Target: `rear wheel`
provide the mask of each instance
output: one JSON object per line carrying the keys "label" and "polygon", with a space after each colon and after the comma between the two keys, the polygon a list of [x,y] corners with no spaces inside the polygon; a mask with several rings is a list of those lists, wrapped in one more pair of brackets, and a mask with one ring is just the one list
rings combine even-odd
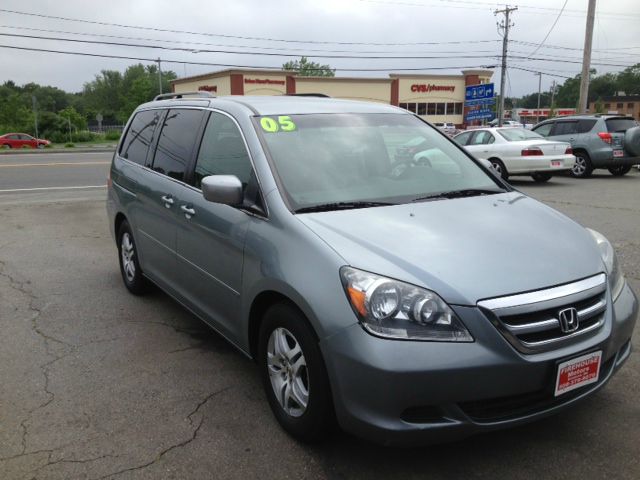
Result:
{"label": "rear wheel", "polygon": [[593,171],[593,167],[590,159],[588,155],[584,152],[579,151],[573,153],[576,158],[575,162],[570,172],[571,176],[578,178],[585,178],[590,177]]}
{"label": "rear wheel", "polygon": [[543,183],[548,181],[552,178],[552,174],[546,173],[536,172],[531,175],[532,179],[536,182],[539,183]]}
{"label": "rear wheel", "polygon": [[500,175],[503,180],[507,180],[509,176],[509,174],[504,164],[501,160],[494,158],[490,158],[489,161],[496,172]]}
{"label": "rear wheel", "polygon": [[326,437],[335,424],[330,388],[327,373],[317,340],[305,317],[294,307],[286,303],[279,303],[270,307],[264,316],[259,333],[258,361],[263,384],[271,409],[283,429],[296,438],[306,442],[318,441]]}
{"label": "rear wheel", "polygon": [[631,166],[618,166],[616,167],[612,167],[608,168],[609,172],[614,176],[622,176],[626,174],[631,170]]}
{"label": "rear wheel", "polygon": [[3,144],[2,147],[2,148],[6,149],[10,149],[12,148],[11,145],[7,144]]}
{"label": "rear wheel", "polygon": [[121,225],[118,232],[118,248],[120,267],[123,280],[126,287],[130,292],[136,295],[141,295],[147,292],[149,284],[142,273],[138,258],[138,253],[135,241],[130,226],[125,219]]}

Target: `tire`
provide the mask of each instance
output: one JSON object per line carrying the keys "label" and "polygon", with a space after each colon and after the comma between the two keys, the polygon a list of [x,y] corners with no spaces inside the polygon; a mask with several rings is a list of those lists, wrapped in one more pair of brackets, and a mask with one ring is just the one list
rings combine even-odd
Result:
{"label": "tire", "polygon": [[3,144],[2,147],[2,148],[6,149],[10,149],[12,148],[11,145],[7,144]]}
{"label": "tire", "polygon": [[508,180],[509,176],[509,174],[504,164],[501,160],[494,158],[490,158],[489,160],[490,161],[493,167],[503,180]]}
{"label": "tire", "polygon": [[328,378],[323,358],[316,338],[305,317],[294,307],[287,303],[277,303],[270,307],[264,315],[260,328],[258,350],[258,363],[263,384],[270,407],[282,428],[295,438],[308,443],[320,441],[328,436],[335,426],[335,417]]}
{"label": "tire", "polygon": [[129,291],[136,295],[142,295],[148,291],[149,283],[143,275],[139,262],[137,248],[130,226],[125,219],[120,226],[117,237],[118,252],[120,269],[124,284]]}
{"label": "tire", "polygon": [[593,167],[590,158],[586,152],[579,151],[574,153],[575,158],[576,156],[576,160],[574,165],[570,171],[570,175],[576,178],[585,178],[590,177],[593,171]]}
{"label": "tire", "polygon": [[44,144],[40,143],[38,143],[36,147],[38,149],[42,149],[46,146]]}
{"label": "tire", "polygon": [[552,175],[548,173],[534,172],[531,176],[533,180],[537,183],[544,183],[549,181],[552,177]]}
{"label": "tire", "polygon": [[627,174],[631,169],[631,166],[618,166],[616,167],[612,167],[608,168],[609,172],[614,176],[623,176]]}

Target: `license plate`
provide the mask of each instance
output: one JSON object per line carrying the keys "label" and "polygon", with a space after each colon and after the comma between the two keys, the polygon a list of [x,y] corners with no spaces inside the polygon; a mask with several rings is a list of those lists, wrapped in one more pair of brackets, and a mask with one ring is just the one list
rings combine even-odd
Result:
{"label": "license plate", "polygon": [[558,167],[562,166],[562,162],[560,161],[551,161],[551,166],[554,167]]}
{"label": "license plate", "polygon": [[558,368],[554,396],[558,396],[578,388],[597,382],[599,377],[602,353],[602,351],[596,351],[564,362],[558,365]]}
{"label": "license plate", "polygon": [[616,157],[623,157],[623,150],[613,150],[613,156]]}

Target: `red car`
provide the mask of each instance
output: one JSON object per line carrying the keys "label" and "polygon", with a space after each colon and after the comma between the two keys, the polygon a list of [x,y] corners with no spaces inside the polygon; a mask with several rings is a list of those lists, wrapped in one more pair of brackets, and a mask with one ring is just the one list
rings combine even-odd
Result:
{"label": "red car", "polygon": [[25,146],[32,148],[43,148],[51,143],[49,140],[35,138],[27,134],[21,133],[8,133],[0,136],[0,148],[22,148]]}

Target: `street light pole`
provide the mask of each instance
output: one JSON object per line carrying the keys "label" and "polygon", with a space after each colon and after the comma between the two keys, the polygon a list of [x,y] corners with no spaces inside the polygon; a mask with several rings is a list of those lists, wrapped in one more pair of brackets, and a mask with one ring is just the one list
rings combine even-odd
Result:
{"label": "street light pole", "polygon": [[35,137],[39,139],[38,130],[38,120],[37,105],[37,101],[35,95],[32,95],[32,105],[34,113],[35,131]]}
{"label": "street light pole", "polygon": [[159,90],[159,94],[161,94],[163,93],[162,84],[162,78],[161,65],[161,61],[160,57],[156,60],[158,64],[158,80]]}
{"label": "street light pole", "polygon": [[536,123],[536,124],[539,123],[540,112],[541,92],[541,80],[542,74],[543,73],[539,72],[538,73],[534,74],[539,76],[539,84],[537,102]]}

